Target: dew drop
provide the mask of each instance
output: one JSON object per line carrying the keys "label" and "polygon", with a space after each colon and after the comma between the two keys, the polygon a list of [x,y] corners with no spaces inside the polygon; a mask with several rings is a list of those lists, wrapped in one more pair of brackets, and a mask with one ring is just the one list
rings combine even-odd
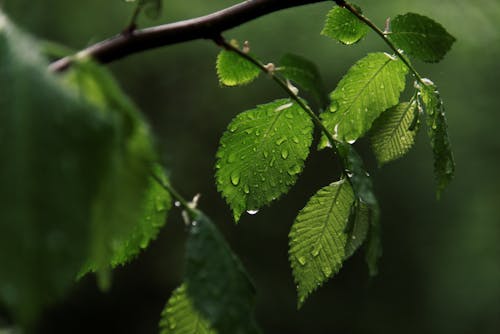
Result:
{"label": "dew drop", "polygon": [[244,188],[244,192],[245,194],[249,194],[250,192],[249,186],[247,185],[245,185]]}
{"label": "dew drop", "polygon": [[353,140],[347,140],[348,143],[352,145],[353,144],[356,142],[356,139],[351,139]]}
{"label": "dew drop", "polygon": [[305,265],[306,263],[307,262],[305,257],[301,256],[297,258],[298,262],[302,265]]}
{"label": "dew drop", "polygon": [[236,159],[236,154],[232,153],[228,155],[227,162],[229,163],[233,163]]}
{"label": "dew drop", "polygon": [[254,215],[258,213],[260,211],[258,210],[247,210],[246,212],[251,215]]}
{"label": "dew drop", "polygon": [[289,155],[289,154],[288,150],[285,149],[281,151],[281,156],[283,159],[287,159]]}
{"label": "dew drop", "polygon": [[299,143],[299,139],[297,137],[293,137],[292,140],[294,143],[298,144]]}
{"label": "dew drop", "polygon": [[301,167],[297,164],[294,165],[287,171],[289,175],[291,175],[292,176],[297,174],[300,173],[301,169]]}
{"label": "dew drop", "polygon": [[268,158],[269,154],[269,152],[267,151],[263,151],[263,156],[266,158]]}
{"label": "dew drop", "polygon": [[178,201],[175,201],[174,204],[175,207],[180,207],[181,205],[182,204]]}
{"label": "dew drop", "polygon": [[236,131],[237,131],[238,127],[236,124],[231,124],[229,127],[229,131],[233,133]]}
{"label": "dew drop", "polygon": [[240,180],[240,176],[238,172],[236,171],[235,171],[231,174],[230,179],[231,183],[235,186],[237,186],[239,184]]}
{"label": "dew drop", "polygon": [[283,144],[287,139],[286,137],[282,137],[276,141],[276,144],[279,145]]}
{"label": "dew drop", "polygon": [[332,272],[331,268],[328,266],[324,266],[323,265],[322,270],[324,274],[326,278],[327,276],[327,278],[331,276]]}
{"label": "dew drop", "polygon": [[319,248],[315,248],[311,253],[312,256],[315,257],[319,256],[320,252],[320,249]]}

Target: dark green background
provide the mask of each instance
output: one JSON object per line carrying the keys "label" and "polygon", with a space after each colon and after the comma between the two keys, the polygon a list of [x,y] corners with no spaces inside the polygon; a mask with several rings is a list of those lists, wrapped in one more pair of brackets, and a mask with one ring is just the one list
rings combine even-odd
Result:
{"label": "dark green background", "polygon": [[[369,164],[381,205],[384,253],[378,277],[370,280],[361,254],[347,262],[339,274],[310,298],[301,311],[296,310],[294,286],[287,258],[287,235],[296,213],[317,189],[338,178],[335,162],[328,152],[312,152],[303,175],[290,193],[255,216],[245,216],[238,226],[233,225],[229,209],[216,191],[213,179],[214,158],[220,136],[231,119],[240,112],[284,95],[268,78],[262,77],[254,84],[240,88],[220,88],[215,74],[214,63],[218,48],[209,41],[195,41],[133,56],[110,65],[126,90],[148,116],[155,131],[158,145],[173,182],[187,196],[202,193],[200,206],[217,223],[254,278],[258,291],[257,318],[266,333],[500,333],[500,166],[499,113],[500,2],[496,0],[479,0],[358,1],[368,16],[382,26],[386,17],[408,12],[428,15],[444,25],[458,39],[452,50],[441,64],[414,63],[419,71],[438,85],[445,101],[457,167],[456,178],[439,202],[435,201],[431,151],[423,131],[416,146],[406,158],[377,171],[365,141],[357,144]],[[159,238],[134,263],[116,271],[113,288],[106,294],[99,292],[91,276],[77,284],[67,298],[44,314],[38,332],[46,333],[155,333],[163,304],[181,280],[185,231],[178,210],[173,210]],[[226,37],[250,40],[253,52],[266,61],[277,61],[284,52],[293,52],[314,60],[324,76],[328,89],[332,90],[351,64],[371,51],[388,50],[382,41],[372,33],[358,45],[347,48],[319,35],[324,17],[332,3],[321,3],[271,14],[226,33]],[[3,7],[17,23],[38,37],[53,40],[78,49],[121,31],[128,21],[133,7],[118,0],[63,1],[3,0]],[[160,23],[194,17],[234,4],[239,1],[166,0]],[[140,20],[143,26],[155,22]]]}

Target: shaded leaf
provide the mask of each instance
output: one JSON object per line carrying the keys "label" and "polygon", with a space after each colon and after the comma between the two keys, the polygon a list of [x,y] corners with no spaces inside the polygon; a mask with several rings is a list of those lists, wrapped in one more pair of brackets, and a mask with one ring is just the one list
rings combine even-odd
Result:
{"label": "shaded leaf", "polygon": [[234,217],[237,222],[244,210],[257,210],[287,192],[295,182],[298,175],[303,169],[304,161],[307,157],[312,140],[313,125],[308,115],[296,103],[289,99],[281,99],[258,107],[240,114],[229,124],[228,129],[221,138],[220,147],[217,153],[216,173],[217,187],[233,210]]}
{"label": "shaded leaf", "polygon": [[[350,142],[356,140],[367,132],[376,118],[384,111],[398,103],[400,94],[405,86],[406,66],[398,59],[384,53],[372,53],[356,63],[341,80],[336,89],[330,94],[331,100],[330,110],[322,113],[321,117],[325,126],[330,130],[336,139]],[[328,142],[325,136],[320,143],[320,148],[326,147]]]}
{"label": "shaded leaf", "polygon": [[372,212],[372,217],[368,237],[365,256],[365,260],[368,266],[370,276],[376,276],[378,273],[378,262],[382,255],[381,234],[381,230],[379,221],[378,214],[374,217]]}
{"label": "shaded leaf", "polygon": [[[247,84],[257,78],[261,71],[258,67],[234,52],[227,50],[222,50],[217,57],[216,68],[220,83],[226,86],[235,86]],[[230,42],[237,45],[234,46],[238,47],[237,42],[233,41]]]}
{"label": "shaded leaf", "polygon": [[429,136],[434,157],[434,170],[437,186],[437,197],[439,198],[443,191],[453,179],[455,170],[455,164],[447,129],[447,123],[442,100],[436,86],[431,83],[420,86],[419,95],[419,101],[421,106],[425,111],[427,118],[427,131]]}
{"label": "shaded leaf", "polygon": [[427,62],[439,62],[450,49],[455,40],[440,24],[425,16],[412,13],[408,13],[403,15],[397,15],[391,23],[391,31],[388,37],[397,47],[403,50],[410,55]]}
{"label": "shaded leaf", "polygon": [[234,333],[251,334],[260,332],[253,318],[253,311],[255,300],[255,289],[240,261],[234,254],[218,230],[208,218],[200,214],[196,221],[191,224],[190,235],[187,244],[187,250],[185,280],[187,287],[187,294],[200,314],[220,333]]}
{"label": "shaded leaf", "polygon": [[279,65],[280,72],[285,77],[293,82],[309,93],[311,93],[321,107],[324,108],[329,104],[329,98],[327,94],[320,74],[315,64],[303,57],[292,54],[285,54],[281,59]]}
{"label": "shaded leaf", "polygon": [[[327,36],[344,44],[348,45],[356,43],[362,39],[368,33],[368,26],[361,21],[347,9],[343,7],[337,6],[328,12],[324,27],[320,34]],[[361,12],[360,7],[354,6],[359,12]]]}
{"label": "shaded leaf", "polygon": [[99,193],[95,199],[92,217],[92,227],[91,252],[87,265],[84,269],[89,268],[98,273],[99,282],[102,288],[106,288],[109,283],[109,269],[116,251],[119,247],[118,243],[133,236],[134,232],[142,217],[153,164],[156,158],[153,148],[149,129],[136,108],[121,90],[111,75],[104,68],[85,60],[73,65],[66,77],[66,81],[73,86],[80,95],[82,100],[94,103],[102,113],[114,119],[117,126],[113,135],[113,150],[110,154],[111,163],[101,184]]}
{"label": "shaded leaf", "polygon": [[59,297],[73,284],[75,276],[87,254],[94,197],[99,193],[102,179],[105,175],[110,163],[109,155],[113,152],[113,130],[116,125],[114,120],[87,102],[79,100],[72,90],[66,89],[57,78],[47,71],[48,64],[40,55],[37,43],[16,29],[0,10],[0,153],[2,160],[0,167],[0,297],[0,303],[9,309],[17,324],[24,326],[35,320],[41,308]]}
{"label": "shaded leaf", "polygon": [[161,319],[159,324],[160,328],[160,334],[216,334],[217,332],[210,327],[210,323],[196,310],[186,291],[186,285],[183,284],[173,292],[173,293],[162,312]]}
{"label": "shaded leaf", "polygon": [[346,259],[353,255],[362,245],[365,241],[370,230],[371,218],[372,213],[370,207],[359,200],[355,205],[354,209],[352,213],[351,220],[349,223],[350,227],[347,231],[347,240],[345,248],[345,257]]}
{"label": "shaded leaf", "polygon": [[[140,251],[148,247],[149,243],[156,238],[161,228],[165,224],[168,212],[172,205],[172,200],[170,195],[154,178],[150,178],[149,184],[142,203],[142,214],[134,226],[131,234],[127,235],[121,240],[115,238],[113,242],[114,246],[111,261],[111,266],[123,265],[130,261],[140,253]],[[157,166],[155,169],[155,175],[161,177],[163,182],[168,182],[161,167]]]}
{"label": "shaded leaf", "polygon": [[372,147],[378,162],[381,165],[399,158],[406,154],[414,144],[418,130],[418,126],[411,130],[409,129],[414,121],[417,106],[417,102],[404,102],[385,111],[374,123],[370,136]]}
{"label": "shaded leaf", "polygon": [[354,201],[354,194],[348,180],[341,180],[323,188],[316,193],[299,213],[293,225],[289,235],[289,258],[297,287],[299,308],[314,290],[339,271],[346,255],[345,250],[347,239],[346,230],[348,223],[352,205]]}

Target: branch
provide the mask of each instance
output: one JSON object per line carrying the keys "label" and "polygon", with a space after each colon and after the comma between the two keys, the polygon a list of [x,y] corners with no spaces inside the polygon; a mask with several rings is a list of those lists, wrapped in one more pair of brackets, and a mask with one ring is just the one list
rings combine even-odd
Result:
{"label": "branch", "polygon": [[[273,12],[288,8],[321,2],[327,0],[248,0],[236,5],[208,15],[196,18],[139,30],[125,32],[93,45],[79,52],[75,57],[84,57],[89,56],[102,63],[109,63],[132,54],[155,48],[200,39],[212,39],[225,31],[257,18]],[[50,70],[56,72],[65,70],[70,66],[75,56],[69,56],[53,62],[50,66]]]}

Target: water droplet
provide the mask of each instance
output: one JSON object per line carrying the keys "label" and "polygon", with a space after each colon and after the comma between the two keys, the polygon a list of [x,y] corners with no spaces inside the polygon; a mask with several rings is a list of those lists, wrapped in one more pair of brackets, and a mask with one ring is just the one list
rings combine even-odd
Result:
{"label": "water droplet", "polygon": [[245,194],[249,194],[250,192],[249,186],[247,184],[246,186],[245,184],[244,189]]}
{"label": "water droplet", "polygon": [[305,257],[301,256],[297,258],[298,262],[302,265],[305,265],[307,261]]}
{"label": "water droplet", "polygon": [[275,109],[275,111],[277,111],[278,112],[289,108],[294,104],[290,102],[291,103],[289,103],[282,105]]}
{"label": "water droplet", "polygon": [[273,167],[275,162],[275,157],[273,157],[270,162],[269,165],[271,167]]}
{"label": "water droplet", "polygon": [[311,253],[312,256],[315,257],[319,256],[320,252],[320,248],[315,248]]}
{"label": "water droplet", "polygon": [[236,154],[234,153],[230,153],[227,159],[228,164],[229,163],[233,163],[236,159]]}
{"label": "water droplet", "polygon": [[194,227],[196,227],[198,224],[198,222],[196,221],[192,221],[191,225]]}
{"label": "water droplet", "polygon": [[286,137],[282,137],[276,141],[276,144],[279,145],[283,144],[287,139]]}
{"label": "water droplet", "polygon": [[247,210],[246,212],[251,215],[254,215],[258,213],[260,211],[258,210]]}
{"label": "water droplet", "polygon": [[287,159],[289,155],[289,154],[288,150],[285,149],[281,151],[281,156],[283,159]]}
{"label": "water droplet", "polygon": [[353,140],[347,140],[347,143],[352,144],[354,144],[356,141],[356,139],[351,139]]}
{"label": "water droplet", "polygon": [[291,167],[290,168],[287,172],[288,172],[288,174],[292,176],[300,173],[301,169],[300,165],[296,164]]}
{"label": "water droplet", "polygon": [[322,270],[324,274],[326,278],[327,276],[327,278],[331,276],[332,272],[331,268],[328,266],[324,266],[323,265]]}
{"label": "water droplet", "polygon": [[238,127],[236,124],[230,124],[229,127],[229,131],[233,133],[236,131],[237,131]]}
{"label": "water droplet", "polygon": [[294,136],[292,139],[293,142],[297,144],[299,143],[299,139],[298,138]]}
{"label": "water droplet", "polygon": [[180,207],[181,205],[182,204],[178,201],[175,201],[174,204],[175,207]]}
{"label": "water droplet", "polygon": [[336,100],[332,100],[330,106],[329,111],[333,113],[337,111],[339,107],[339,105],[337,101]]}
{"label": "water droplet", "polygon": [[237,171],[233,171],[230,177],[230,180],[233,185],[236,186],[239,184],[240,180],[240,176],[238,172]]}
{"label": "water droplet", "polygon": [[268,158],[269,154],[269,152],[267,151],[263,151],[263,156],[266,158]]}
{"label": "water droplet", "polygon": [[169,327],[172,331],[173,330],[176,328],[176,323],[171,319],[170,322]]}

